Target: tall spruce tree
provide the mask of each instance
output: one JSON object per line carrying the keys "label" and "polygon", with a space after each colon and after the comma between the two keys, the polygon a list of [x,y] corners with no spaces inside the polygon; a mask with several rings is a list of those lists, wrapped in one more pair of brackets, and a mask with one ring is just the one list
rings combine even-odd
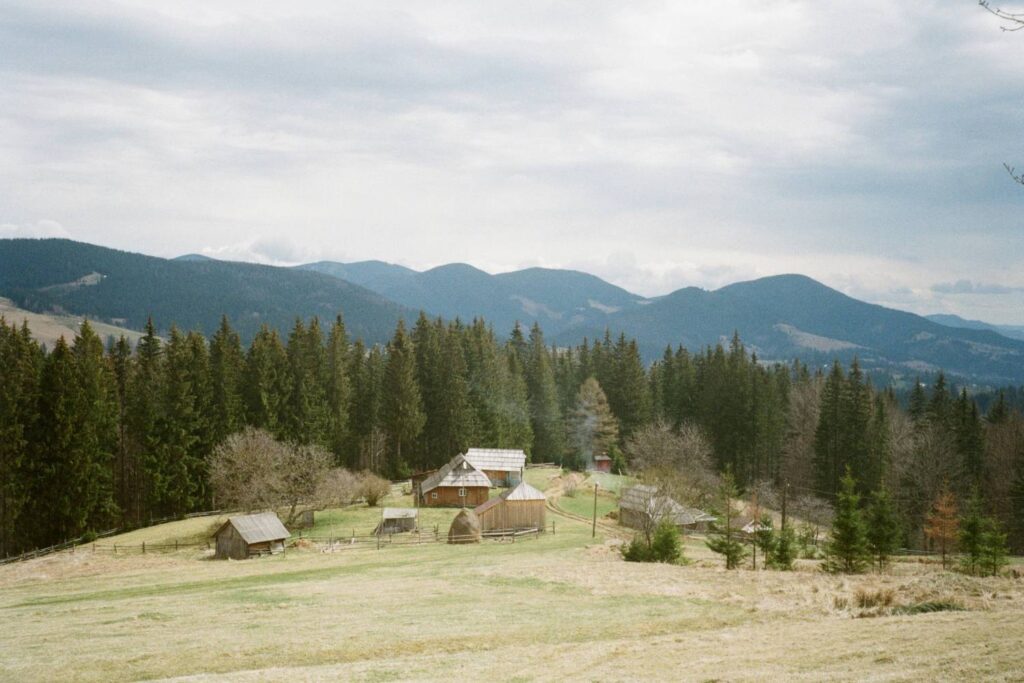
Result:
{"label": "tall spruce tree", "polygon": [[529,347],[525,373],[529,399],[532,431],[534,436],[533,447],[533,460],[562,462],[565,453],[564,428],[558,402],[558,396],[548,350],[545,345],[543,335],[538,325],[534,324],[529,335]]}
{"label": "tall spruce tree", "polygon": [[350,393],[351,389],[349,379],[349,340],[342,316],[338,314],[331,328],[327,342],[326,355],[326,364],[323,389],[327,404],[327,445],[335,456],[335,461],[339,464],[345,463],[344,450],[348,442]]}
{"label": "tall spruce tree", "polygon": [[873,490],[866,514],[868,548],[878,568],[881,571],[888,562],[890,556],[897,550],[900,534],[899,523],[888,493],[884,488]]}
{"label": "tall spruce tree", "polygon": [[209,348],[211,393],[210,402],[210,424],[212,440],[215,444],[219,444],[229,435],[241,430],[245,423],[245,411],[242,390],[245,367],[245,359],[239,335],[231,328],[227,316],[222,316],[220,326],[211,339]]}
{"label": "tall spruce tree", "polygon": [[396,473],[416,461],[416,454],[410,452],[424,426],[425,420],[419,388],[416,381],[417,374],[416,363],[412,342],[405,328],[404,321],[400,320],[387,349],[387,358],[382,390],[382,425],[388,441],[389,452],[392,456],[391,469]]}
{"label": "tall spruce tree", "polygon": [[860,497],[856,491],[856,482],[848,467],[845,474],[840,481],[840,487],[836,497],[835,514],[831,531],[831,537],[826,549],[825,570],[836,573],[861,573],[867,568],[871,557],[864,520],[859,505]]}
{"label": "tall spruce tree", "polygon": [[747,553],[744,543],[738,538],[738,531],[734,527],[735,515],[732,502],[740,495],[732,471],[727,468],[721,477],[718,493],[717,509],[713,510],[716,519],[710,523],[705,543],[710,550],[724,556],[726,569],[737,569]]}

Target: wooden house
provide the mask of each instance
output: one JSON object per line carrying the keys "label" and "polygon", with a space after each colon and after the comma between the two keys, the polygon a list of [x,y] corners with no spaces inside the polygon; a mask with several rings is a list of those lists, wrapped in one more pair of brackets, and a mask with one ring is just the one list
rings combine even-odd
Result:
{"label": "wooden house", "polygon": [[245,559],[251,557],[284,552],[286,541],[291,535],[274,512],[235,516],[230,518],[215,532],[216,546],[215,557],[219,559]]}
{"label": "wooden house", "polygon": [[657,524],[666,519],[670,519],[679,527],[691,530],[703,528],[715,518],[698,509],[684,507],[669,496],[663,494],[654,486],[639,484],[621,491],[619,518],[621,524],[636,529],[641,529],[652,523]]}
{"label": "wooden house", "polygon": [[612,458],[604,454],[593,455],[590,465],[588,469],[594,471],[610,473],[612,469]]}
{"label": "wooden house", "polygon": [[526,455],[523,450],[515,449],[469,448],[464,456],[473,466],[484,472],[490,480],[492,485],[498,487],[513,487],[522,481],[523,472],[526,462]]}
{"label": "wooden house", "polygon": [[420,505],[429,507],[438,506],[474,507],[484,502],[489,498],[491,482],[484,472],[476,468],[462,455],[458,455],[419,484],[417,496]]}
{"label": "wooden house", "polygon": [[403,533],[415,531],[417,527],[418,519],[418,509],[414,508],[383,508],[382,513],[381,520],[374,532],[377,535],[386,535],[396,533]]}
{"label": "wooden house", "polygon": [[483,533],[498,531],[515,531],[529,529],[541,529],[545,528],[546,512],[546,498],[543,493],[525,482],[520,482],[516,487],[505,492],[501,495],[478,506],[474,511],[479,519]]}

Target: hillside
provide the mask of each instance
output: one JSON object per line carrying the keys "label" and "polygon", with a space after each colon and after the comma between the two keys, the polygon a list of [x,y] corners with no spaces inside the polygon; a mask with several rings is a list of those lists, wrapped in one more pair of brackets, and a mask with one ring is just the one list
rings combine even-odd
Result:
{"label": "hillside", "polygon": [[164,331],[173,323],[181,327],[211,333],[219,323],[221,315],[225,313],[242,336],[249,339],[263,323],[287,331],[297,317],[319,316],[326,321],[343,312],[350,334],[372,341],[383,341],[390,335],[398,318],[412,313],[362,287],[323,274],[254,264],[208,260],[168,260],[60,239],[32,240],[0,240],[0,296],[8,297],[17,305],[32,312],[86,315],[133,329],[141,329],[150,315]]}
{"label": "hillside", "polygon": [[[786,361],[798,357],[809,363],[829,363],[834,357],[848,362],[856,355],[868,369],[907,375],[941,370],[978,381],[999,384],[1024,381],[1024,341],[1009,339],[990,330],[972,330],[947,327],[913,314],[859,301],[801,275],[783,275],[730,285],[714,291],[685,288],[645,305],[610,315],[608,325],[638,338],[647,357],[657,357],[667,345],[681,343],[692,349],[727,340],[737,330],[746,345],[756,351],[761,359]],[[576,327],[561,333],[556,340],[566,344],[584,335],[598,335],[603,329]]]}
{"label": "hillside", "polygon": [[[22,322],[27,322],[33,338],[51,348],[62,336],[69,344],[76,335],[82,318],[68,315],[37,313],[19,308],[8,299],[0,298],[0,316],[9,322],[20,326]],[[143,335],[138,331],[97,321],[90,321],[96,334],[102,339],[117,338],[123,335],[133,342]]]}
{"label": "hillside", "polygon": [[928,319],[944,326],[980,330],[989,330],[1010,338],[1024,340],[1024,326],[1016,325],[998,325],[976,320],[968,320],[956,315],[948,314],[934,314],[925,316]]}
{"label": "hillside", "polygon": [[518,320],[526,326],[538,321],[547,335],[554,335],[575,325],[605,325],[613,312],[638,305],[643,299],[594,276],[577,271],[537,268],[493,275],[466,264],[448,264],[422,272],[378,261],[347,263],[322,262],[303,265],[299,268],[332,275],[363,286],[411,309],[422,310],[451,319],[457,317],[467,321],[482,315],[500,334],[507,334]]}
{"label": "hillside", "polygon": [[[726,570],[698,537],[687,538],[688,566],[624,563],[601,525],[594,540],[588,523],[551,512],[557,532],[510,542],[485,541],[477,545],[413,544],[322,551],[306,538],[280,556],[244,561],[213,561],[204,547],[173,550],[173,541],[205,543],[219,520],[194,518],[133,532],[45,558],[0,567],[0,606],[6,626],[0,633],[0,679],[106,681],[188,677],[189,681],[400,680],[833,680],[1013,680],[1020,668],[1022,588],[1014,578],[974,578],[941,571],[935,562],[896,561],[883,575],[831,576],[815,561],[801,561],[794,572]],[[380,517],[377,509],[355,506],[318,514],[317,526],[304,534],[326,540],[367,533]],[[456,510],[435,508],[425,526],[445,526]],[[873,596],[889,596],[889,606],[858,605]],[[539,488],[548,471],[526,473]],[[928,611],[936,604],[955,605],[956,611]],[[394,496],[386,504],[408,505],[408,497]]]}

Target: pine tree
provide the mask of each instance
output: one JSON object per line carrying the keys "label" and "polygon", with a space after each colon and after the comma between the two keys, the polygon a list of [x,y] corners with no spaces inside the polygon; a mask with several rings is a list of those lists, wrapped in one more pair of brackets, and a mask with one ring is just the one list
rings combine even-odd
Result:
{"label": "pine tree", "polygon": [[867,510],[867,541],[871,554],[880,571],[888,562],[888,558],[897,550],[900,530],[897,518],[887,491],[883,489],[876,489],[871,496],[871,501]]}
{"label": "pine tree", "polygon": [[763,567],[767,569],[776,550],[778,535],[775,531],[772,518],[766,514],[762,514],[753,535],[753,540],[755,548],[761,551],[763,559]]}
{"label": "pine tree", "polygon": [[958,398],[954,409],[956,417],[954,428],[956,449],[960,460],[963,473],[962,481],[968,490],[973,487],[981,487],[984,476],[984,456],[985,448],[983,426],[976,403],[968,397],[965,388]]}
{"label": "pine tree", "polygon": [[538,325],[534,324],[530,332],[528,356],[525,371],[529,399],[532,431],[534,436],[533,449],[533,458],[538,461],[550,461],[561,462],[564,455],[564,427],[558,404],[558,397],[548,351],[544,343],[543,335]]}
{"label": "pine tree", "polygon": [[792,570],[795,559],[796,560],[798,551],[796,538],[792,526],[788,524],[784,524],[780,530],[774,545],[769,564],[772,568],[785,571]]}
{"label": "pine tree", "polygon": [[843,449],[843,404],[844,380],[841,367],[837,361],[833,365],[832,370],[827,379],[822,392],[819,420],[814,439],[815,467],[818,489],[833,495],[839,489],[841,467],[844,458]]}
{"label": "pine tree", "polygon": [[590,464],[592,457],[596,455],[607,455],[618,439],[618,425],[605,396],[596,378],[590,377],[580,386],[574,408],[568,423],[567,441],[574,459],[573,466],[577,468],[583,468]]}
{"label": "pine tree", "polygon": [[210,419],[212,439],[215,444],[219,444],[229,435],[241,430],[245,422],[245,411],[242,390],[245,360],[239,335],[231,328],[227,316],[223,316],[219,328],[210,341],[210,377],[212,394],[210,398],[211,414]]}
{"label": "pine tree", "polygon": [[145,334],[138,342],[135,361],[128,385],[128,404],[126,408],[128,448],[131,463],[129,468],[131,498],[127,515],[130,524],[138,524],[151,517],[151,509],[154,501],[164,500],[165,494],[165,482],[162,476],[159,448],[160,444],[157,427],[161,406],[160,392],[163,357],[162,345],[151,319],[147,323]]}
{"label": "pine tree", "polygon": [[840,487],[836,497],[835,514],[831,531],[831,537],[826,549],[825,570],[836,573],[862,573],[870,563],[870,553],[865,525],[859,505],[860,497],[856,491],[856,482],[848,467],[846,473],[840,481]]}
{"label": "pine tree", "polygon": [[438,458],[437,465],[443,464],[459,453],[464,453],[474,439],[473,412],[470,405],[467,381],[467,370],[461,342],[461,330],[457,327],[451,327],[442,341],[442,351],[439,390],[444,399],[437,416],[435,451],[431,452],[431,456]]}
{"label": "pine tree", "polygon": [[388,440],[389,451],[392,455],[392,469],[396,472],[414,461],[414,453],[409,453],[409,447],[413,446],[424,426],[425,420],[419,389],[416,380],[416,362],[411,340],[406,332],[404,322],[400,320],[388,346],[385,372],[383,382],[382,425]]}
{"label": "pine tree", "polygon": [[1008,553],[1007,536],[1002,530],[997,520],[988,517],[981,539],[981,553],[979,565],[982,573],[992,576],[997,576],[1008,562],[1007,557]]}
{"label": "pine tree", "polygon": [[197,500],[200,482],[195,480],[202,467],[198,454],[198,434],[203,416],[197,412],[197,398],[189,370],[193,358],[186,339],[176,327],[172,327],[164,353],[163,371],[159,382],[160,392],[158,416],[156,422],[157,446],[151,474],[159,484],[151,501],[156,516],[174,515],[179,516],[190,510]]}
{"label": "pine tree", "polygon": [[264,325],[256,334],[247,352],[245,370],[243,378],[243,397],[247,424],[256,428],[265,429],[280,437],[285,432],[284,421],[288,413],[288,401],[291,394],[289,366],[287,353],[276,331]]}
{"label": "pine tree", "polygon": [[328,338],[326,353],[326,372],[323,391],[327,402],[327,444],[335,456],[336,461],[339,465],[345,461],[343,454],[348,441],[349,419],[349,406],[351,399],[349,377],[349,342],[342,315],[337,315]]}
{"label": "pine tree", "polygon": [[133,372],[131,344],[123,334],[118,340],[111,345],[108,354],[109,363],[113,374],[113,384],[117,415],[117,442],[114,467],[114,482],[115,500],[120,516],[119,521],[121,526],[128,526],[135,517],[132,510],[133,506],[132,484],[134,475],[131,448],[128,436],[128,387]]}
{"label": "pine tree", "polygon": [[715,511],[716,519],[710,523],[705,543],[709,549],[724,556],[726,564],[726,569],[734,569],[738,568],[746,554],[746,549],[737,536],[737,532],[733,528],[734,518],[733,501],[739,494],[731,470],[727,469],[722,475],[718,493],[720,510]]}
{"label": "pine tree", "polygon": [[982,513],[982,502],[979,494],[976,489],[968,502],[965,512],[960,521],[958,543],[961,554],[961,569],[970,574],[976,574],[980,572],[984,546],[984,535],[989,528],[989,522]]}

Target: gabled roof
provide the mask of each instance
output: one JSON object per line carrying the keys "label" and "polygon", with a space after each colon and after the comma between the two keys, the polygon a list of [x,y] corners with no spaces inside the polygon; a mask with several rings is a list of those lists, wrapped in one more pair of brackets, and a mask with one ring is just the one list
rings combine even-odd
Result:
{"label": "gabled roof", "polygon": [[518,449],[503,449],[469,448],[465,454],[466,458],[479,470],[517,472],[525,468],[526,456],[525,451]]}
{"label": "gabled roof", "polygon": [[657,488],[649,485],[639,484],[624,490],[620,497],[620,509],[632,510],[646,514],[654,518],[671,518],[676,524],[689,525],[700,522],[713,521],[714,517],[699,509],[684,507],[668,496],[660,494]]}
{"label": "gabled roof", "polygon": [[384,508],[382,512],[382,518],[386,520],[389,519],[405,519],[410,518],[414,519],[418,517],[418,509],[414,508]]}
{"label": "gabled roof", "polygon": [[490,499],[479,505],[474,509],[475,514],[479,515],[502,502],[504,500],[500,497],[496,497]]}
{"label": "gabled roof", "polygon": [[499,497],[505,500],[514,501],[546,500],[546,496],[542,492],[522,480],[517,486],[510,490],[504,493]]}
{"label": "gabled roof", "polygon": [[247,544],[288,539],[291,535],[274,512],[269,512],[256,514],[235,516],[228,519],[214,534],[218,535],[227,525],[232,525]]}
{"label": "gabled roof", "polygon": [[448,463],[443,466],[436,472],[421,483],[420,488],[421,493],[425,493],[439,487],[490,487],[491,483],[489,479],[484,473],[474,466],[462,455],[457,455]]}

